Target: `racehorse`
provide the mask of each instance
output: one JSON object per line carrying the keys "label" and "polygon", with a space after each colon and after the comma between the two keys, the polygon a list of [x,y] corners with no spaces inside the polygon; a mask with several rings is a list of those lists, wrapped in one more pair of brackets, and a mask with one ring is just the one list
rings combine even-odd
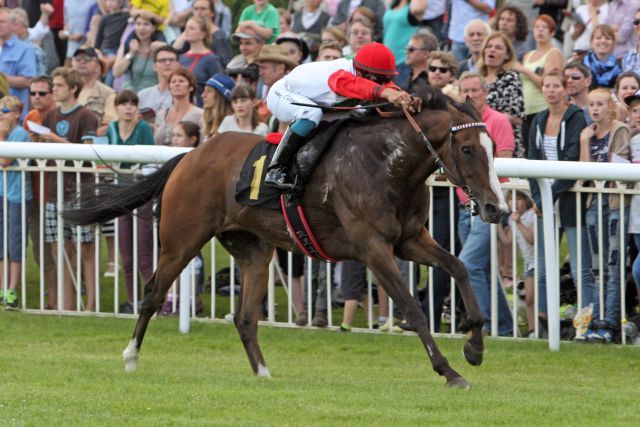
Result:
{"label": "racehorse", "polygon": [[[483,355],[482,318],[463,265],[458,259],[436,243],[425,228],[428,214],[429,190],[424,181],[441,166],[450,181],[464,188],[475,201],[482,219],[496,224],[508,210],[493,166],[493,144],[471,103],[457,103],[433,89],[424,89],[422,111],[411,116],[417,127],[400,115],[388,118],[372,117],[349,120],[338,132],[305,185],[303,201],[305,212],[320,245],[333,259],[358,259],[370,269],[416,331],[426,350],[435,371],[446,378],[447,386],[469,388],[469,383],[449,365],[430,334],[426,317],[403,283],[395,257],[444,269],[456,280],[465,305],[471,334],[464,346],[464,355],[471,365],[481,365]],[[268,269],[276,246],[289,251],[300,252],[280,213],[266,208],[244,206],[235,201],[235,189],[245,159],[261,138],[250,133],[222,133],[188,153],[171,159],[155,173],[128,187],[99,192],[85,191],[80,199],[80,207],[63,213],[65,218],[77,224],[100,223],[129,211],[155,198],[160,199],[159,237],[161,246],[157,269],[145,288],[146,293],[132,338],[123,354],[126,370],[134,370],[138,362],[140,349],[149,320],[161,305],[170,286],[187,264],[212,237],[217,237],[226,250],[236,258],[242,273],[242,288],[234,321],[254,373],[260,376],[271,376],[257,340],[257,327],[261,312],[261,302],[267,293]]]}

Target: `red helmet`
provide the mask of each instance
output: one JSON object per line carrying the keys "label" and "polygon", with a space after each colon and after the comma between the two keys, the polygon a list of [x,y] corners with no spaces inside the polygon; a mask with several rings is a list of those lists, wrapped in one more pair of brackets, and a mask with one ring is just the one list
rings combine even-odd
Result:
{"label": "red helmet", "polygon": [[392,76],[397,74],[395,64],[395,58],[391,50],[383,44],[374,42],[365,45],[358,51],[353,60],[355,68],[374,74],[377,74],[387,76]]}

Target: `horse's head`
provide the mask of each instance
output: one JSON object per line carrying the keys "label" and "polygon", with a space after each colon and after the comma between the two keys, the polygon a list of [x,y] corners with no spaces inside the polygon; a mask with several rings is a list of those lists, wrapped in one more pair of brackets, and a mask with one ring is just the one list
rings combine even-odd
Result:
{"label": "horse's head", "polygon": [[449,108],[452,114],[450,151],[443,153],[443,160],[453,176],[448,178],[459,182],[453,182],[462,187],[474,201],[484,222],[498,223],[501,217],[509,212],[494,166],[494,144],[481,120],[480,116],[470,103],[459,104],[453,102],[453,108]]}

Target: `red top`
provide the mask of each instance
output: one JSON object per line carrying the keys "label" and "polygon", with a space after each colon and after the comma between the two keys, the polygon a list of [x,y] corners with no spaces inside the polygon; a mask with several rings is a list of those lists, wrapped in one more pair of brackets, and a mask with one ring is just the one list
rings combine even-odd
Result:
{"label": "red top", "polygon": [[344,70],[339,70],[330,75],[328,82],[330,89],[339,96],[364,100],[375,100],[379,98],[383,89],[387,88],[387,85],[382,86],[372,81],[360,76],[356,76],[348,71]]}
{"label": "red top", "polygon": [[64,19],[63,8],[64,0],[52,0],[52,4],[54,11],[50,17],[49,25],[51,29],[58,30],[62,30],[64,27]]}

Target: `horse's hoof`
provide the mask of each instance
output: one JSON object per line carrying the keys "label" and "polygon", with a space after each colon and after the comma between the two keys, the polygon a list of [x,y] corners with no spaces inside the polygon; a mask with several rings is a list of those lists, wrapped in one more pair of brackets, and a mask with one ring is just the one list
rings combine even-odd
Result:
{"label": "horse's hoof", "polygon": [[257,376],[267,378],[271,378],[271,375],[269,369],[265,366],[261,364],[259,364],[258,367],[258,369],[256,373]]}
{"label": "horse's hoof", "polygon": [[464,346],[463,350],[463,354],[468,363],[474,366],[478,366],[482,364],[483,360],[483,350],[477,350],[468,340]]}
{"label": "horse's hoof", "polygon": [[140,356],[139,355],[139,351],[137,347],[137,339],[132,339],[127,347],[123,352],[123,358],[125,365],[125,372],[131,372],[136,370],[138,361]]}
{"label": "horse's hoof", "polygon": [[462,376],[459,376],[447,382],[447,387],[452,388],[467,390],[469,390],[471,386]]}

